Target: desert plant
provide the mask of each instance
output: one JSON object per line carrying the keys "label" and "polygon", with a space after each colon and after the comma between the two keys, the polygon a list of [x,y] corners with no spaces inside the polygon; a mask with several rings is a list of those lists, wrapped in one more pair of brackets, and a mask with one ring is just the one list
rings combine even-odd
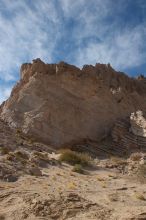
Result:
{"label": "desert plant", "polygon": [[0,150],[1,154],[4,155],[9,153],[10,149],[7,147],[1,147]]}
{"label": "desert plant", "polygon": [[11,151],[10,153],[6,155],[6,160],[13,161],[15,158],[13,154],[12,153]]}
{"label": "desert plant", "polygon": [[69,149],[64,149],[66,150],[62,150],[61,153],[59,160],[63,162],[64,162],[68,163],[72,165],[79,164],[83,166],[86,166],[91,164],[91,157],[87,154],[83,153],[79,153],[71,150]]}
{"label": "desert plant", "polygon": [[144,196],[142,195],[144,194],[138,193],[135,194],[136,199],[142,200],[145,201],[146,200]]}
{"label": "desert plant", "polygon": [[17,128],[16,131],[16,136],[18,136],[18,138],[21,134],[22,133],[20,128]]}
{"label": "desert plant", "polygon": [[24,151],[23,151],[18,150],[14,152],[16,158],[20,158],[28,160],[27,159],[29,158],[28,154]]}
{"label": "desert plant", "polygon": [[127,161],[122,158],[113,156],[111,158],[111,162],[116,165],[120,166],[121,165],[127,165]]}
{"label": "desert plant", "polygon": [[142,154],[138,152],[134,153],[132,153],[130,157],[131,160],[134,161],[138,161],[142,158]]}
{"label": "desert plant", "polygon": [[75,164],[72,170],[74,172],[81,173],[79,174],[84,174],[84,172],[83,168],[81,164]]}

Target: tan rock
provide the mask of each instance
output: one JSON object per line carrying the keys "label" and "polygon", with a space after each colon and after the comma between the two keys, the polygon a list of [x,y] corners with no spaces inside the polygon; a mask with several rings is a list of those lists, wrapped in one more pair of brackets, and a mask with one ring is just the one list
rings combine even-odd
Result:
{"label": "tan rock", "polygon": [[1,118],[8,123],[11,127],[15,127],[20,129],[27,135],[36,139],[58,147],[68,144],[68,143],[81,142],[88,139],[97,141],[107,136],[116,120],[130,115],[130,113],[138,109],[143,110],[146,108],[146,103],[143,101],[146,97],[146,87],[139,80],[130,78],[124,74],[117,72],[109,65],[101,64],[97,64],[94,66],[88,65],[84,66],[82,70],[74,66],[61,62],[58,64],[46,64],[38,58],[30,64],[23,64],[21,68],[21,78],[12,91],[10,98],[5,102],[1,108]]}
{"label": "tan rock", "polygon": [[130,119],[131,126],[131,130],[135,135],[139,136],[146,137],[146,118],[144,116],[142,111],[138,111],[136,112],[131,114]]}
{"label": "tan rock", "polygon": [[31,167],[29,170],[29,174],[36,176],[42,176],[42,174],[41,170],[37,167]]}

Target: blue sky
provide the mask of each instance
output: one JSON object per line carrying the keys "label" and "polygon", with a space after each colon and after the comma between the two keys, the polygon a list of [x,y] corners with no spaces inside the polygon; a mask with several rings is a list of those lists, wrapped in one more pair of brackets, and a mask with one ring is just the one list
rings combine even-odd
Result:
{"label": "blue sky", "polygon": [[31,62],[32,59],[39,57],[47,63],[55,63],[63,60],[69,63],[74,64],[80,67],[85,64],[95,64],[96,62],[105,63],[110,63],[116,70],[123,71],[132,76],[142,73],[146,76],[146,0],[0,0],[0,102],[6,99],[9,95],[12,87],[19,78],[19,69],[21,64],[25,62]]}

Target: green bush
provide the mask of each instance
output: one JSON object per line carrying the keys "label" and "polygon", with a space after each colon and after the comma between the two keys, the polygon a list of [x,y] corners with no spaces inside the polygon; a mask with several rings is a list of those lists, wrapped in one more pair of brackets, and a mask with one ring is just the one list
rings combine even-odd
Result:
{"label": "green bush", "polygon": [[68,163],[72,165],[79,164],[83,166],[87,166],[90,165],[91,161],[91,157],[88,155],[84,153],[80,153],[73,151],[69,149],[64,149],[66,150],[62,150],[61,153],[60,157],[60,161]]}
{"label": "green bush", "polygon": [[81,164],[75,164],[72,170],[74,172],[81,173],[79,174],[84,174],[84,172],[83,168]]}

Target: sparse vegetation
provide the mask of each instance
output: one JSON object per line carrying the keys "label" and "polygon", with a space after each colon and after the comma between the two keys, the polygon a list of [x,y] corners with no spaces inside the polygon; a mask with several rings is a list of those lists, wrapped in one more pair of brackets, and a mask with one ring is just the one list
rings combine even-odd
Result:
{"label": "sparse vegetation", "polygon": [[10,149],[7,147],[1,147],[0,150],[1,154],[4,155],[9,153]]}
{"label": "sparse vegetation", "polygon": [[81,164],[75,164],[72,170],[74,172],[81,173],[79,174],[84,174],[84,172],[83,168]]}
{"label": "sparse vegetation", "polygon": [[16,136],[20,136],[21,134],[22,133],[20,128],[17,128],[16,131]]}
{"label": "sparse vegetation", "polygon": [[33,145],[35,142],[35,138],[34,137],[30,137],[28,140],[28,144],[31,145]]}
{"label": "sparse vegetation", "polygon": [[127,165],[127,161],[122,158],[118,157],[113,157],[115,156],[111,157],[111,162],[114,164],[118,166],[123,165]]}
{"label": "sparse vegetation", "polygon": [[8,155],[7,153],[6,160],[13,161],[14,159],[14,155],[11,153],[9,153]]}
{"label": "sparse vegetation", "polygon": [[142,154],[138,152],[131,154],[130,159],[133,161],[138,161],[142,158]]}
{"label": "sparse vegetation", "polygon": [[71,190],[75,190],[77,186],[76,183],[72,182],[68,183],[67,187]]}
{"label": "sparse vegetation", "polygon": [[62,149],[61,154],[59,159],[61,162],[65,162],[68,163],[72,165],[79,164],[83,166],[87,166],[91,164],[91,158],[88,154],[82,153],[80,153],[67,149],[63,150]]}
{"label": "sparse vegetation", "polygon": [[105,179],[103,177],[97,176],[97,180],[100,181],[105,181]]}
{"label": "sparse vegetation", "polygon": [[144,196],[142,195],[144,194],[139,193],[135,193],[136,200],[137,199],[145,201],[146,200]]}
{"label": "sparse vegetation", "polygon": [[16,151],[15,152],[15,157],[25,159],[27,160],[29,157],[27,153],[23,151],[18,150]]}

